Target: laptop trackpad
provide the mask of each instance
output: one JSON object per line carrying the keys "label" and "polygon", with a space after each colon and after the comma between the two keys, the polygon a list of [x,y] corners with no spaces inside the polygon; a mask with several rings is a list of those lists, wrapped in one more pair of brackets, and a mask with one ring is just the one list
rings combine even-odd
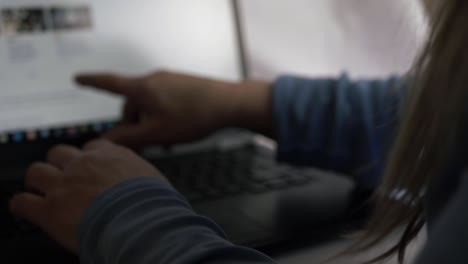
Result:
{"label": "laptop trackpad", "polygon": [[224,207],[217,210],[211,207],[205,208],[196,208],[197,213],[208,216],[219,225],[226,233],[229,240],[237,244],[244,244],[248,243],[250,245],[270,240],[272,237],[273,233],[260,223],[256,221],[237,208],[228,208]]}

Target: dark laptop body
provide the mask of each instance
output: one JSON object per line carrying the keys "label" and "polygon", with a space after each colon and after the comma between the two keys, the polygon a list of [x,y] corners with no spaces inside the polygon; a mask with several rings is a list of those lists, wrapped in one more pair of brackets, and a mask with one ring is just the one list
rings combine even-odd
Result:
{"label": "dark laptop body", "polygon": [[[344,176],[309,168],[293,167],[275,162],[273,149],[266,139],[246,133],[234,132],[217,136],[195,146],[183,147],[168,153],[159,149],[149,150],[143,155],[161,169],[173,183],[175,187],[185,195],[197,213],[211,218],[224,229],[229,240],[235,243],[260,249],[301,239],[315,241],[344,232],[356,218],[352,210],[357,197],[353,182]],[[98,135],[91,133],[66,139],[31,143],[5,145],[0,151],[3,157],[0,172],[0,250],[4,256],[8,256],[9,263],[24,263],[39,258],[46,260],[50,263],[63,263],[63,261],[77,261],[76,257],[69,254],[39,230],[19,219],[14,219],[8,212],[7,203],[12,194],[22,189],[22,178],[27,167],[32,161],[43,160],[48,147],[58,143],[66,143],[78,145]]]}

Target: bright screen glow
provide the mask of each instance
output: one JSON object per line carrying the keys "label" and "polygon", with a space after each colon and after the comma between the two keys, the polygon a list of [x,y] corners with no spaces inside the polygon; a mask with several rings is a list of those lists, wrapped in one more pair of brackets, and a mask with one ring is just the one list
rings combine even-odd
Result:
{"label": "bright screen glow", "polygon": [[239,60],[233,15],[229,1],[220,0],[62,0],[0,0],[0,85],[0,132],[30,129],[38,129],[118,118],[122,99],[93,91],[79,89],[72,81],[74,75],[79,72],[110,71],[130,75],[138,75],[161,69],[174,70],[233,80],[240,79]]}

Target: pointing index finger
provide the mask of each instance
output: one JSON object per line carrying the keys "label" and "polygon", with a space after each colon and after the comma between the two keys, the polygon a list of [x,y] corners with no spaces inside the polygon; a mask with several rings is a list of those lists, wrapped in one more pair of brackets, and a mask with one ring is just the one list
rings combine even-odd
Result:
{"label": "pointing index finger", "polygon": [[104,73],[106,74],[81,74],[75,77],[75,81],[82,86],[86,86],[95,88],[122,95],[129,96],[133,94],[133,92],[138,85],[137,79],[133,78],[129,78],[114,74]]}

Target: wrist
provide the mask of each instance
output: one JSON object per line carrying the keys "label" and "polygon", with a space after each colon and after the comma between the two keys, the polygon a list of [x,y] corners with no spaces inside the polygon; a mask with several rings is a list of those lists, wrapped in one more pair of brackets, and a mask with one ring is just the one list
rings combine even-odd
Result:
{"label": "wrist", "polygon": [[273,117],[272,112],[272,86],[270,82],[254,81],[246,81],[226,86],[220,91],[224,94],[217,100],[223,110],[221,112],[223,116],[221,119],[223,122],[222,127],[237,127],[247,129],[270,136],[272,136]]}

